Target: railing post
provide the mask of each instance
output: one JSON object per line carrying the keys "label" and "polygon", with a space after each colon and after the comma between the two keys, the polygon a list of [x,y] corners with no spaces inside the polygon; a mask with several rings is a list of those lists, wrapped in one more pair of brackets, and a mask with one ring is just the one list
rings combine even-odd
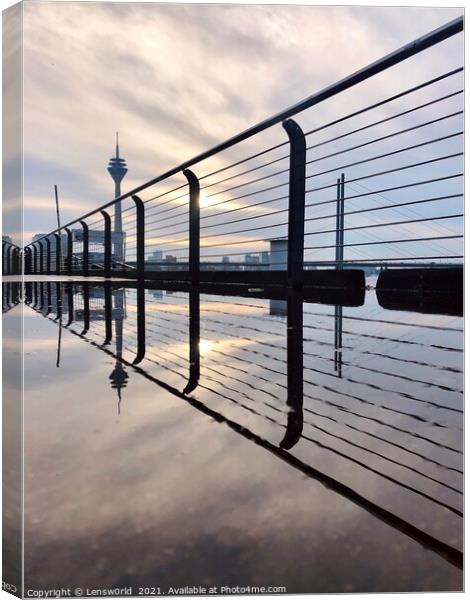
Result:
{"label": "railing post", "polygon": [[8,261],[8,257],[9,245],[7,242],[3,242],[2,245],[2,273],[3,275],[7,275],[9,274]]}
{"label": "railing post", "polygon": [[305,186],[306,164],[306,143],[303,131],[294,120],[289,119],[283,122],[283,126],[288,135],[290,143],[289,186],[289,202],[287,276],[289,285],[295,287],[301,286],[303,282],[304,254],[304,232],[305,210]]}
{"label": "railing post", "polygon": [[198,284],[200,276],[200,185],[197,176],[191,170],[187,169],[182,172],[187,179],[189,184],[189,274],[191,283]]}
{"label": "railing post", "polygon": [[342,377],[342,343],[343,321],[343,307],[340,305],[335,305],[335,310],[334,317],[335,321],[334,334],[334,368],[340,378]]}
{"label": "railing post", "polygon": [[42,274],[44,273],[44,249],[41,239],[39,242],[38,240],[39,254],[39,273]]}
{"label": "railing post", "polygon": [[89,230],[88,226],[86,222],[80,219],[80,223],[82,227],[83,233],[83,241],[82,243],[83,247],[82,260],[83,258],[82,268],[82,272],[83,276],[88,276],[89,272]]}
{"label": "railing post", "polygon": [[90,313],[89,290],[89,283],[83,283],[83,315],[84,327],[80,335],[84,335],[88,332],[90,325]]}
{"label": "railing post", "polygon": [[342,172],[340,182],[340,218],[339,229],[340,265],[340,269],[343,269],[344,263],[344,205],[345,183],[345,176]]}
{"label": "railing post", "polygon": [[30,246],[26,246],[24,250],[24,270],[25,274],[29,274],[32,272],[31,265],[31,250]]}
{"label": "railing post", "polygon": [[[2,293],[4,288],[5,289],[6,299],[8,308],[11,308],[17,304],[16,289],[15,284],[12,282],[8,282],[4,284],[2,284]],[[6,286],[5,288],[3,287]]]}
{"label": "railing post", "polygon": [[56,285],[56,296],[57,306],[56,317],[55,321],[59,320],[58,333],[57,349],[56,362],[56,367],[59,368],[60,366],[61,349],[62,329],[62,285],[59,281]]}
{"label": "railing post", "polygon": [[[28,306],[32,304],[32,283],[30,282],[25,282],[25,302]],[[25,249],[25,253],[28,248],[27,246]]]}
{"label": "railing post", "polygon": [[279,446],[284,449],[291,449],[299,440],[302,434],[304,421],[303,412],[303,383],[304,379],[303,370],[303,300],[302,293],[297,290],[291,290],[288,297],[287,304],[287,403],[288,409],[286,433]]}
{"label": "railing post", "polygon": [[15,248],[15,263],[14,261],[15,269],[15,273],[17,274],[21,274],[22,270],[22,252],[19,248]]}
{"label": "railing post", "polygon": [[9,243],[6,253],[6,267],[7,273],[8,275],[12,274],[12,254],[13,246]]}
{"label": "railing post", "polygon": [[67,327],[73,322],[74,316],[74,291],[73,284],[70,283],[67,288],[67,293],[68,315],[68,320],[65,326]]}
{"label": "railing post", "polygon": [[200,295],[198,287],[192,287],[189,293],[189,378],[188,382],[183,391],[184,394],[188,394],[195,390],[199,383],[200,375]]}
{"label": "railing post", "polygon": [[62,285],[60,282],[56,282],[55,288],[56,290],[56,319],[54,320],[61,320],[62,318]]}
{"label": "railing post", "polygon": [[52,309],[52,295],[51,282],[47,281],[45,285],[46,285],[47,293],[47,303],[46,316],[49,315]]}
{"label": "railing post", "polygon": [[140,280],[144,279],[145,275],[145,207],[143,202],[137,195],[133,195],[132,198],[136,207],[136,258],[137,278]]}
{"label": "railing post", "polygon": [[18,261],[18,267],[20,274],[27,274],[27,257],[26,259],[27,251],[27,247],[23,247],[23,249],[19,252]]}
{"label": "railing post", "polygon": [[335,251],[335,267],[338,271],[339,268],[340,256],[340,215],[341,205],[340,201],[341,193],[341,189],[340,178],[337,178],[336,187],[336,222]]}
{"label": "railing post", "polygon": [[35,275],[36,274],[38,273],[37,262],[37,250],[36,243],[33,243],[31,247],[32,247],[33,255],[33,267],[32,271]]}
{"label": "railing post", "polygon": [[37,281],[34,281],[32,285],[33,285],[33,294],[32,292],[34,303],[32,308],[36,308],[38,304],[39,299],[40,299],[41,299],[41,304],[40,309],[42,310],[44,302],[42,294],[42,290],[43,282],[39,284],[41,292],[41,297],[39,298],[38,294],[38,285]]}
{"label": "railing post", "polygon": [[61,244],[61,235],[60,233],[56,233],[54,234],[56,246],[56,258],[55,256],[56,264],[56,274],[60,276],[61,270],[62,255],[61,249],[62,251]]}
{"label": "railing post", "polygon": [[104,301],[105,323],[105,339],[102,345],[109,345],[112,339],[112,291],[110,282],[104,282]]}
{"label": "railing post", "polygon": [[139,282],[136,289],[137,297],[137,353],[133,363],[135,365],[140,363],[144,359],[146,351],[146,337],[145,314],[145,289],[142,282]]}
{"label": "railing post", "polygon": [[51,274],[51,243],[50,239],[47,237],[45,238],[46,246],[46,274],[49,275]]}
{"label": "railing post", "polygon": [[[44,287],[44,283],[42,280],[39,284],[39,295],[40,305],[39,307],[42,312],[44,310],[45,300]],[[34,282],[35,297],[36,297],[35,307],[37,306],[38,300],[37,284],[38,283]]]}
{"label": "railing post", "polygon": [[111,226],[111,216],[104,210],[100,210],[104,220],[104,276],[108,279],[111,275],[111,257],[112,249]]}
{"label": "railing post", "polygon": [[68,276],[72,276],[73,262],[73,235],[71,229],[65,228],[67,236],[67,259],[66,268]]}

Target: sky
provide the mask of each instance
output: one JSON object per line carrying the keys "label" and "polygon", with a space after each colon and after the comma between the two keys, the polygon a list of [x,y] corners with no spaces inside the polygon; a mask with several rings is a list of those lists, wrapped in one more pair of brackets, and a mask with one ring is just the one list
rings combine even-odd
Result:
{"label": "sky", "polygon": [[[461,9],[418,8],[208,5],[177,5],[25,1],[24,10],[24,226],[26,243],[34,233],[48,231],[57,227],[52,186],[59,186],[62,222],[66,222],[112,199],[113,185],[105,166],[114,152],[114,132],[119,130],[122,156],[127,160],[129,171],[123,183],[123,193],[331,83],[462,13]],[[436,61],[419,64],[409,77],[398,71],[376,84],[372,95],[370,87],[357,92],[355,102],[368,99],[382,87],[391,89],[426,76],[441,65],[460,66],[461,45],[445,43]],[[250,145],[250,150],[260,148],[265,141],[277,140],[282,130]],[[345,112],[350,105],[347,99],[333,108]],[[329,116],[329,105],[323,112]]]}

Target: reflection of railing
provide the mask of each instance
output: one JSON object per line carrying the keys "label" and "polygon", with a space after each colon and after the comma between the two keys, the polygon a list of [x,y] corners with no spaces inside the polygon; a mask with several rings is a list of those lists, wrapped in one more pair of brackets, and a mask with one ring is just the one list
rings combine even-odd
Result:
{"label": "reflection of railing", "polygon": [[16,306],[21,302],[21,284],[17,282],[2,282],[2,313],[6,313]]}
{"label": "reflection of railing", "polygon": [[[266,328],[265,317],[242,313],[241,322],[230,323],[238,303],[232,299],[205,298],[202,308],[198,288],[191,288],[188,295],[174,291],[165,301],[158,290],[145,292],[141,285],[126,295],[130,313],[136,315],[136,328],[129,322],[124,333],[135,336],[135,345],[125,342],[121,319],[113,317],[111,283],[104,284],[105,314],[104,336],[96,321],[94,332],[90,328],[90,318],[83,330],[73,331],[73,296],[83,297],[84,312],[89,311],[90,283],[82,287],[45,283],[26,283],[27,303],[55,322],[62,319],[62,301],[51,302],[46,309],[40,286],[46,287],[46,297],[66,295],[69,309],[68,329],[116,358],[116,368],[112,375],[113,386],[120,392],[129,377],[123,366],[132,366],[144,376],[278,457],[308,476],[316,479],[457,566],[462,566],[462,553],[373,502],[351,488],[288,452],[297,442],[308,443],[429,502],[460,517],[461,511],[443,500],[441,492],[435,495],[417,485],[422,481],[461,496],[461,490],[450,483],[447,476],[440,477],[429,474],[425,469],[395,458],[375,445],[349,438],[327,427],[324,422],[342,426],[384,446],[397,448],[411,456],[439,467],[437,473],[462,475],[462,470],[448,463],[450,454],[459,455],[459,449],[443,442],[438,434],[434,440],[432,432],[449,428],[449,424],[404,409],[403,404],[395,406],[358,394],[361,389],[384,393],[388,389],[384,383],[379,386],[346,374],[347,390],[338,392],[347,400],[346,406],[332,399],[330,386],[315,379],[320,375],[335,376],[333,370],[324,373],[318,366],[318,360],[336,362],[335,358],[309,351],[310,342],[315,342],[319,348],[340,349],[338,339],[333,343],[329,335],[335,328],[302,323],[306,317],[338,318],[337,307],[333,314],[304,309],[302,295],[297,293],[287,299],[287,322],[277,315]],[[284,435],[278,447],[243,424],[189,395],[198,387],[245,412],[284,430]],[[344,330],[344,334],[390,341],[395,346],[400,344],[446,349],[444,344],[434,345],[428,340],[420,341],[404,339],[401,331],[387,335],[382,331],[385,323],[391,327],[404,324],[398,321],[341,315],[341,319],[377,326],[380,334]],[[401,372],[392,373],[353,361],[354,349],[346,343],[344,365],[368,372],[373,371],[410,382],[456,392],[453,388],[431,381],[423,381]],[[201,313],[203,317],[203,331],[206,338],[255,341],[257,346],[240,347],[236,353],[213,347],[210,359],[201,357]],[[436,403],[408,392],[404,396],[412,404],[438,408],[441,414],[462,414],[461,410],[449,404]],[[381,470],[370,459],[375,458],[412,473],[413,485]],[[148,370],[152,365],[183,378],[183,391],[151,375]],[[412,322],[409,327],[418,331],[422,328],[438,332],[459,332],[456,328]],[[114,354],[110,349],[112,320],[122,325]],[[444,450],[444,458],[416,447],[416,440],[433,445],[434,449]],[[409,437],[409,443],[400,443],[383,434],[385,428]],[[425,434],[417,427],[408,430],[402,417],[407,417],[410,423],[423,423]],[[305,427],[331,439],[330,444],[305,431]],[[403,361],[440,368],[423,359],[413,361],[407,358]],[[188,357],[178,351],[179,343],[189,346]],[[332,445],[336,441],[351,448],[349,453]],[[123,349],[134,353],[134,361],[123,358]],[[340,415],[354,415],[355,423],[344,422]],[[265,334],[279,338],[274,343],[262,340]],[[324,329],[328,335],[325,341],[316,338]],[[387,358],[400,361],[395,349]],[[367,460],[359,459],[353,451],[365,453]],[[286,394],[286,406],[279,403],[282,392]],[[189,323],[181,328],[181,319],[189,316]],[[271,393],[267,384],[273,385],[281,392]],[[245,309],[252,306],[248,300],[239,304]],[[50,314],[50,305],[56,306],[56,317]],[[279,356],[279,349],[286,349],[285,359]],[[311,393],[312,387],[319,391],[319,397]],[[357,410],[353,405],[357,400],[362,408]],[[372,353],[361,349],[367,359]],[[386,417],[380,418],[378,411],[385,411]],[[314,338],[309,337],[308,331],[315,330]],[[145,360],[147,367],[136,366]],[[448,351],[456,352],[456,348],[449,346]],[[396,422],[389,420],[396,415]]]}
{"label": "reflection of railing", "polygon": [[[321,267],[369,267],[419,264],[428,267],[443,262],[456,265],[462,258],[462,110],[461,67],[453,68],[383,98],[378,90],[387,89],[383,79],[407,59],[422,57],[425,50],[441,51],[438,45],[463,30],[463,21],[460,17],[285,110],[54,231],[26,247],[26,271],[30,273],[79,273],[163,279],[171,272],[177,277],[194,282],[210,279],[211,270],[230,271],[231,281],[244,281],[252,270],[259,270],[261,279],[296,285],[316,276],[309,269]],[[109,211],[116,203],[123,204],[123,226],[126,237],[125,260],[118,262]],[[336,99],[355,108],[348,114],[339,113],[327,123],[323,116],[306,111],[327,101],[329,114],[337,110]],[[357,99],[351,96],[354,86],[374,86],[376,75],[381,74],[380,85],[360,90],[375,100],[368,106],[357,107]],[[91,260],[91,231],[101,233],[100,255]],[[72,237],[72,226],[82,228],[78,250]],[[67,249],[62,257],[61,230],[67,235]],[[47,267],[38,259],[44,241]],[[412,68],[404,76],[413,79]],[[78,253],[82,263],[73,262]]]}

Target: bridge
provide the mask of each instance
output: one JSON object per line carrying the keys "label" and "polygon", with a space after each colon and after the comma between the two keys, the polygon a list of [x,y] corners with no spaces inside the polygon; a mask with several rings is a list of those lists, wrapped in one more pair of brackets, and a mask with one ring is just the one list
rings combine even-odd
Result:
{"label": "bridge", "polygon": [[[208,283],[262,284],[292,287],[332,285],[338,287],[365,286],[365,273],[373,269],[389,271],[407,270],[407,286],[414,270],[416,284],[424,271],[452,271],[450,279],[438,278],[445,290],[450,280],[461,290],[463,251],[463,145],[463,67],[443,59],[443,50],[463,29],[463,18],[459,18],[419,38],[295,104],[30,243],[22,250],[4,245],[4,273],[19,272],[22,261],[25,274],[94,277]],[[122,234],[112,227],[112,209],[119,218]],[[446,64],[446,69],[430,74],[437,64]],[[397,89],[397,80],[410,83]]]}

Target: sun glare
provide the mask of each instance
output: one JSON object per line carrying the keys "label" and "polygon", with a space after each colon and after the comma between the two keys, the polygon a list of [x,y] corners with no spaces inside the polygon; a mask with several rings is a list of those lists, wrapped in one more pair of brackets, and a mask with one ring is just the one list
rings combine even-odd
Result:
{"label": "sun glare", "polygon": [[209,353],[213,348],[213,342],[209,340],[205,339],[201,339],[199,343],[199,347],[200,353],[201,355],[205,355]]}
{"label": "sun glare", "polygon": [[205,208],[210,207],[213,203],[213,202],[212,198],[208,198],[207,196],[205,196],[201,191],[199,201],[200,208]]}

